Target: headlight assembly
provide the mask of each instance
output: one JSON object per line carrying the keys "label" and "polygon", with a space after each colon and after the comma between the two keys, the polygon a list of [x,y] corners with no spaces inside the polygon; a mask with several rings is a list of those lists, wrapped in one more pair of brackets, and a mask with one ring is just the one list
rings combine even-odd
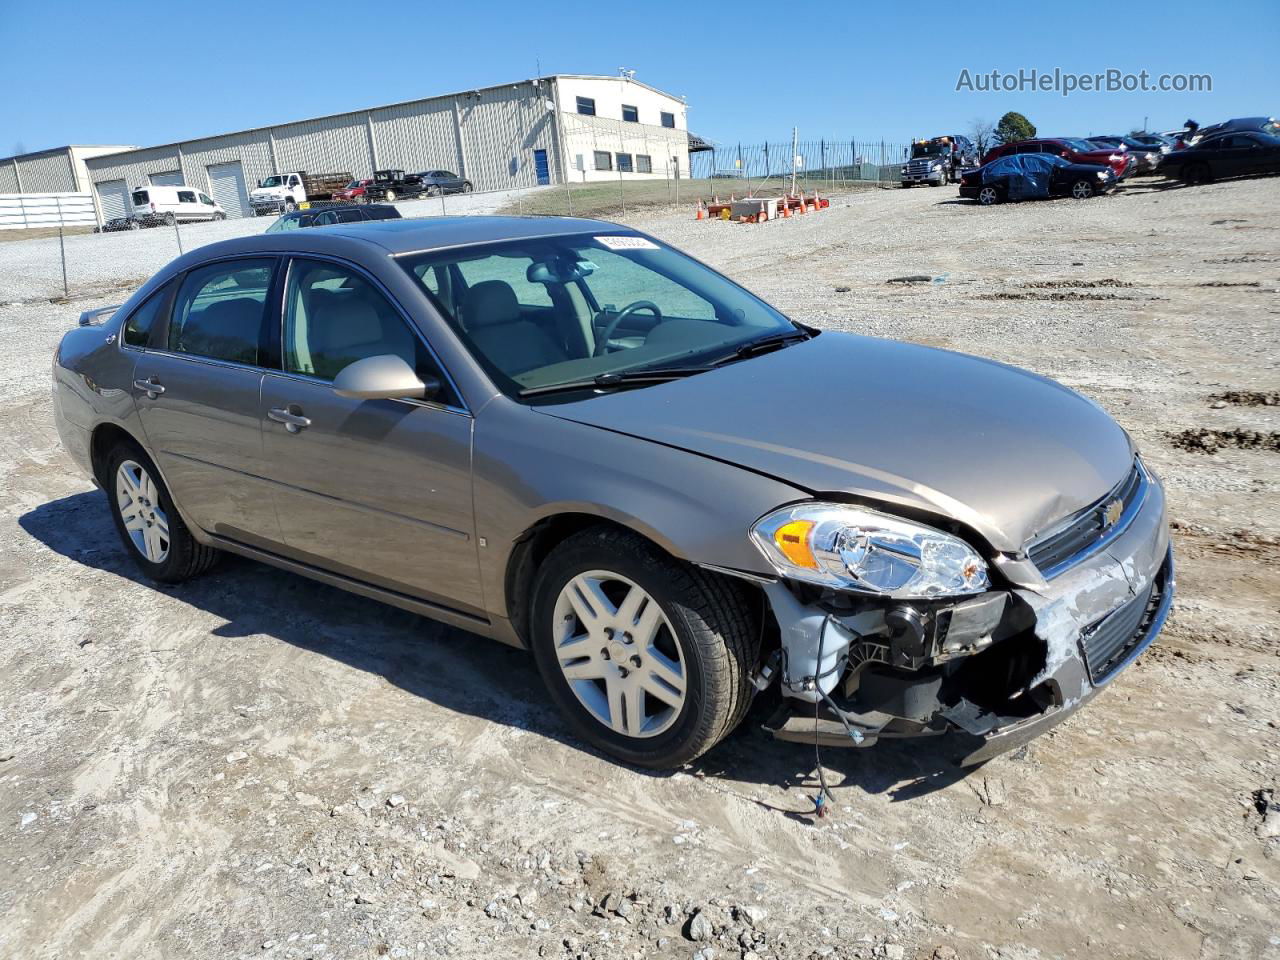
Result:
{"label": "headlight assembly", "polygon": [[751,530],[752,539],[781,576],[834,588],[897,598],[919,598],[984,592],[989,584],[987,565],[981,556],[963,540],[933,528],[857,506],[812,501],[783,508],[760,519]]}

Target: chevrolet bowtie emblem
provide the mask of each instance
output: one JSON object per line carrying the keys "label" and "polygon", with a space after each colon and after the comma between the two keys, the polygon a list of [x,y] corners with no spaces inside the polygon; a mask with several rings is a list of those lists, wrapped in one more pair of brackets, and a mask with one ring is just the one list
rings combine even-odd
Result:
{"label": "chevrolet bowtie emblem", "polygon": [[1119,499],[1114,499],[1105,504],[1102,509],[1102,517],[1104,529],[1108,529],[1118,523],[1123,513],[1124,507],[1123,502]]}

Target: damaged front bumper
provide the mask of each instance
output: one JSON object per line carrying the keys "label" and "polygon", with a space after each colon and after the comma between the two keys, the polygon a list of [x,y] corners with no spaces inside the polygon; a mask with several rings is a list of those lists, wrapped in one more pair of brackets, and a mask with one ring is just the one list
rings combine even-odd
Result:
{"label": "damaged front bumper", "polygon": [[1142,502],[1121,532],[1113,532],[1075,562],[1059,565],[1052,579],[962,599],[904,603],[809,595],[781,582],[765,587],[780,629],[780,657],[774,664],[784,695],[783,706],[765,726],[779,739],[835,746],[870,745],[882,738],[962,733],[973,742],[962,763],[975,764],[1020,745],[1057,725],[1099,692],[1155,640],[1171,608],[1175,586],[1163,488],[1146,472]]}

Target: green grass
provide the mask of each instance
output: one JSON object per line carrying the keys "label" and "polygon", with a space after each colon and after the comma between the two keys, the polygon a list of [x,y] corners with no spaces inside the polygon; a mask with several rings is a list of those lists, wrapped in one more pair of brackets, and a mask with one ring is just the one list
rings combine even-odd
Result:
{"label": "green grass", "polygon": [[[509,204],[499,212],[506,214],[545,215],[567,215],[616,219],[628,217],[632,215],[677,207],[676,184],[665,180],[648,181],[601,181],[557,186],[536,191]],[[724,199],[747,196],[778,197],[789,188],[790,178],[774,177],[766,181],[729,178],[717,179],[683,179],[678,183],[679,208],[693,209],[698,200],[708,201],[717,196]],[[797,189],[810,194],[829,195],[888,186],[898,187],[896,180],[890,184],[862,181],[832,181],[811,177],[808,181],[802,176],[797,179]]]}

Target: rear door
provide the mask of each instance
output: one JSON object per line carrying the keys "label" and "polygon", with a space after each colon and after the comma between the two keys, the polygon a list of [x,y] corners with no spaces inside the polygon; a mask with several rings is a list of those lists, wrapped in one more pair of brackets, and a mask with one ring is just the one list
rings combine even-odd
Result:
{"label": "rear door", "polygon": [[[351,264],[298,257],[290,266],[284,297],[281,371],[267,373],[263,385],[264,451],[288,555],[315,566],[455,609],[479,614],[482,609],[470,482],[472,420],[421,335],[377,284]],[[385,354],[399,355],[422,375],[440,379],[443,389],[435,400],[364,400],[338,396],[331,382],[342,368],[361,358]]]}
{"label": "rear door", "polygon": [[273,347],[266,336],[274,311],[269,307],[277,266],[276,257],[220,260],[188,271],[179,281],[167,322],[149,338],[147,346],[139,351],[134,372],[134,397],[147,440],[173,495],[191,520],[207,531],[270,549],[279,546],[280,534],[270,490],[264,479],[260,401],[264,365],[271,364]]}

